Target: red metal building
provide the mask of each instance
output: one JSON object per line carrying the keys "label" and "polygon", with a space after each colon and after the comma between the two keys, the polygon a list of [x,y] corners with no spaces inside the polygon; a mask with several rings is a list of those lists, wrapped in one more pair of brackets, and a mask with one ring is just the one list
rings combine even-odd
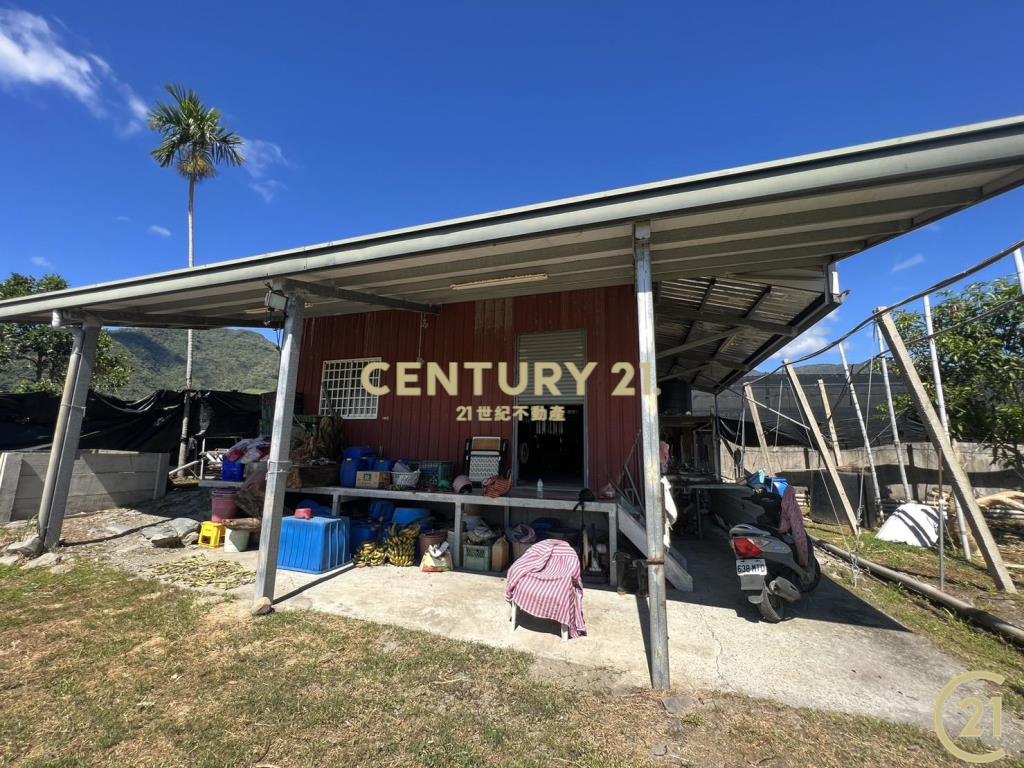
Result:
{"label": "red metal building", "polygon": [[[402,396],[395,394],[395,363],[420,361],[437,363],[506,362],[514,377],[518,339],[525,334],[575,330],[584,331],[587,360],[598,364],[587,382],[585,414],[585,481],[596,489],[617,478],[640,429],[639,397],[612,397],[611,392],[623,377],[612,373],[613,363],[627,362],[637,366],[637,314],[632,286],[625,285],[600,288],[444,304],[437,316],[393,310],[308,319],[304,330],[298,385],[307,413],[319,412],[324,361],[378,358],[393,365],[383,376],[381,384],[391,387],[392,393],[379,397],[376,417],[346,419],[346,441],[352,445],[368,445],[391,457],[450,460],[461,466],[465,440],[474,435],[496,435],[507,439],[515,454],[514,421],[482,421],[477,418],[476,406],[512,406],[515,398],[501,391],[493,371],[484,378],[483,396],[472,397],[471,374],[460,365],[459,394],[453,397],[441,390],[434,396]],[[472,421],[457,420],[459,405],[472,405]]]}

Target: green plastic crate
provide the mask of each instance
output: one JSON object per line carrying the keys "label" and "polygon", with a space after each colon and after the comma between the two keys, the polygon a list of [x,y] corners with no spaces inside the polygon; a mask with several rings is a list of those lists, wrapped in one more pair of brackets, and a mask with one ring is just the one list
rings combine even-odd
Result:
{"label": "green plastic crate", "polygon": [[482,545],[464,544],[462,553],[463,567],[466,570],[480,572],[489,572],[491,569],[491,545]]}

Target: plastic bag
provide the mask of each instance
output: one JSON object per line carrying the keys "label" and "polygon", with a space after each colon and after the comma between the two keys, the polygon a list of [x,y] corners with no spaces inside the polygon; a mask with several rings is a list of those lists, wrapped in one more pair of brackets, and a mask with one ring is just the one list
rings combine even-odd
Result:
{"label": "plastic bag", "polygon": [[443,572],[452,570],[452,561],[450,553],[446,551],[439,557],[432,556],[428,549],[421,559],[420,567],[422,572]]}

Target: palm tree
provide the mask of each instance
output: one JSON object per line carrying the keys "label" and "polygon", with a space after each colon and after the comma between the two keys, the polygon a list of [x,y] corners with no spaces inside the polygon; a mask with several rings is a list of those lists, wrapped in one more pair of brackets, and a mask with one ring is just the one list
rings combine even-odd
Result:
{"label": "palm tree", "polygon": [[[161,135],[161,144],[150,153],[161,168],[173,166],[189,181],[188,202],[188,263],[191,269],[194,265],[194,205],[195,187],[198,182],[216,176],[218,164],[241,166],[245,161],[242,151],[243,141],[241,137],[225,128],[221,123],[221,112],[215,108],[208,108],[194,91],[170,83],[165,88],[174,101],[170,104],[157,103],[148,116],[149,127]],[[187,332],[185,403],[178,467],[185,464],[189,426],[189,395],[193,382],[193,330]]]}

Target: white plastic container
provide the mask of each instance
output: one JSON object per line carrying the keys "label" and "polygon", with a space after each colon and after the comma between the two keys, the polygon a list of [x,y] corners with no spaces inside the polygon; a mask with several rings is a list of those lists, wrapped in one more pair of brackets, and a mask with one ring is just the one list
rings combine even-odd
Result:
{"label": "white plastic container", "polygon": [[244,529],[233,529],[227,528],[225,531],[224,550],[228,552],[244,552],[248,547],[251,531]]}

